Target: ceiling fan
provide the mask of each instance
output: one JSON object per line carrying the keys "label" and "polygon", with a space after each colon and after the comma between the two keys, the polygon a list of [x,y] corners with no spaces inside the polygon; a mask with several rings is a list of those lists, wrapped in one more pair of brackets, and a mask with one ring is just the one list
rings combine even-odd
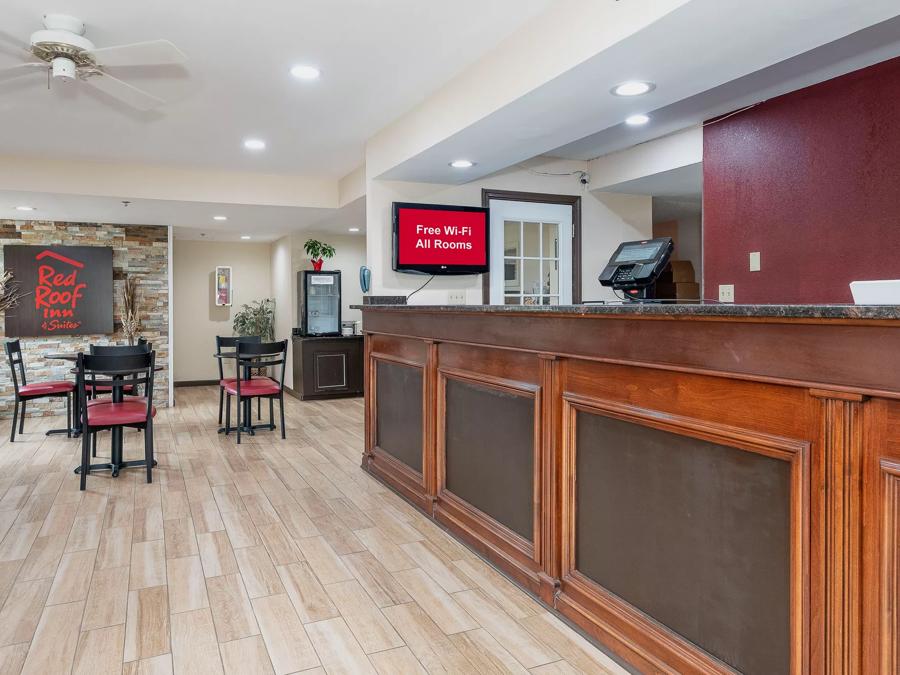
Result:
{"label": "ceiling fan", "polygon": [[186,61],[186,55],[168,40],[156,40],[109,47],[96,48],[92,42],[84,37],[85,25],[81,20],[67,15],[45,14],[43,18],[44,29],[33,33],[28,44],[4,33],[0,36],[18,45],[29,55],[38,59],[0,69],[0,80],[9,79],[30,73],[47,73],[48,79],[64,83],[78,80],[138,110],[149,110],[165,104],[164,100],[110,75],[107,69],[116,67],[179,64]]}

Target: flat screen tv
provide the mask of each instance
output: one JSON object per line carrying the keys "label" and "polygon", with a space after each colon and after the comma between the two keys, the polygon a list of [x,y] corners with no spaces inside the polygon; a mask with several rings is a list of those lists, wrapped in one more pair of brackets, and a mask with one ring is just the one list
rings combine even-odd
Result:
{"label": "flat screen tv", "polygon": [[394,202],[393,207],[393,270],[401,272],[442,275],[480,274],[489,271],[489,208],[422,204]]}

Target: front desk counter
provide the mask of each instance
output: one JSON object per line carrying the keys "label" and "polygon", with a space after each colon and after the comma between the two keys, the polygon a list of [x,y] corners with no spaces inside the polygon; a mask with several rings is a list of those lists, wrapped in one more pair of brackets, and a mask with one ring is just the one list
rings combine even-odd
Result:
{"label": "front desk counter", "polygon": [[366,440],[362,466],[640,672],[784,674],[788,673],[900,673],[900,307],[683,305],[520,307],[364,305]]}

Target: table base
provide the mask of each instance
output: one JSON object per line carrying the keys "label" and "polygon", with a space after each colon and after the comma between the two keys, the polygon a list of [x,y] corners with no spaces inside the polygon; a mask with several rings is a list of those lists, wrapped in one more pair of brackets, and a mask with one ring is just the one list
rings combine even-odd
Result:
{"label": "table base", "polygon": [[[112,470],[112,477],[118,477],[120,469],[135,467],[146,467],[146,460],[131,460],[121,462],[117,464],[109,463],[101,463],[89,465],[89,473],[96,470]],[[79,466],[74,469],[74,474],[80,474],[83,467]],[[158,466],[157,460],[153,460],[152,466]]]}
{"label": "table base", "polygon": [[[276,424],[266,423],[260,423],[262,424],[242,425],[240,428],[241,433],[246,433],[250,435],[255,435],[255,430],[276,430]],[[237,427],[232,427],[228,428],[224,427],[220,427],[217,432],[221,434],[236,433],[238,429]]]}

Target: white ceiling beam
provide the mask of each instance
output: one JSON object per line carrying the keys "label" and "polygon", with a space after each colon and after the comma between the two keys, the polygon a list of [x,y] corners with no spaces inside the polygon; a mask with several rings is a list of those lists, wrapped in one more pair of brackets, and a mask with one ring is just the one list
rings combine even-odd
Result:
{"label": "white ceiling beam", "polygon": [[602,191],[606,188],[625,182],[702,162],[703,156],[703,140],[702,127],[698,125],[655,140],[597,158],[588,163],[588,171],[591,177],[591,191]]}
{"label": "white ceiling beam", "polygon": [[192,202],[318,208],[337,208],[339,204],[338,180],[289,175],[221,171],[145,165],[2,156],[0,160],[0,184],[5,190],[92,196],[114,196],[129,199],[147,199]]}

